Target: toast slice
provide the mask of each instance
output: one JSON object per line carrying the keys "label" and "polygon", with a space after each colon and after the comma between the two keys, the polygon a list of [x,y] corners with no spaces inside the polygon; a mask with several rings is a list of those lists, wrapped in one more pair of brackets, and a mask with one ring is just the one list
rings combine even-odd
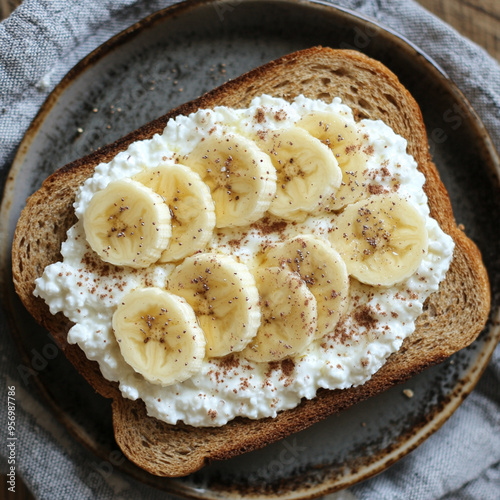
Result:
{"label": "toast slice", "polygon": [[[18,223],[12,248],[13,277],[16,290],[27,309],[39,323],[48,329],[68,358],[99,394],[112,399],[113,420],[116,440],[126,456],[137,465],[155,475],[173,477],[191,474],[212,460],[226,459],[263,446],[305,428],[331,414],[339,412],[360,401],[373,396],[439,362],[471,343],[484,327],[490,309],[490,293],[487,275],[477,248],[456,225],[448,195],[430,158],[426,132],[418,105],[392,72],[380,63],[354,51],[315,47],[282,57],[229,82],[191,102],[185,104],[110,145],[62,168],[49,177],[38,191],[30,197]],[[134,141],[147,139],[161,132],[170,118],[219,105],[246,107],[254,97],[265,93],[290,100],[298,95],[330,101],[337,96],[352,108],[356,119],[380,119],[408,141],[408,152],[414,157],[426,179],[425,190],[429,200],[431,215],[454,240],[456,245],[450,269],[439,290],[426,301],[423,314],[418,318],[415,332],[404,341],[402,348],[391,356],[383,367],[364,385],[346,390],[320,390],[314,399],[304,401],[296,408],[279,413],[277,417],[258,420],[238,418],[219,428],[196,428],[181,424],[169,425],[147,415],[143,403],[122,398],[117,385],[102,378],[97,362],[88,360],[78,346],[67,344],[66,336],[71,324],[62,314],[52,315],[44,301],[33,296],[34,283],[46,266],[60,259],[60,247],[68,228],[76,221],[72,206],[76,190],[100,162],[108,161]]]}

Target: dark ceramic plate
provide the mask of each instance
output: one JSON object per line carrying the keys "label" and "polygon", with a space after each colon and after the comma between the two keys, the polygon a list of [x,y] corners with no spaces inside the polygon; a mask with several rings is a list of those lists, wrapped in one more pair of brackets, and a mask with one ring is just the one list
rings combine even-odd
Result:
{"label": "dark ceramic plate", "polygon": [[[270,1],[220,2],[201,1],[185,3],[157,13],[109,41],[77,65],[52,93],[24,138],[9,176],[2,208],[2,228],[7,235],[2,250],[7,305],[12,332],[28,365],[33,361],[33,349],[52,358],[33,379],[60,420],[80,440],[104,460],[117,448],[112,435],[110,402],[96,395],[63,356],[49,356],[47,333],[35,325],[17,299],[11,285],[9,250],[15,225],[26,197],[39,187],[43,179],[60,166],[114,140],[180,104],[252,68],[287,53],[319,44],[336,48],[355,48],[381,61],[394,71],[420,104],[428,130],[433,155],[452,200],[457,219],[481,248],[492,281],[494,314],[498,316],[500,280],[499,264],[500,240],[491,241],[491,220],[500,220],[498,159],[484,128],[459,90],[425,54],[397,35],[353,13],[317,2],[291,1]],[[498,340],[499,331],[490,326],[473,345],[453,356],[450,360],[381,395],[262,450],[210,466],[184,479],[154,478],[126,461],[121,467],[124,472],[155,487],[194,498],[264,497],[301,498],[316,496],[346,487],[380,472],[412,450],[444,423],[476,384]],[[415,392],[411,399],[402,394],[405,387]]]}

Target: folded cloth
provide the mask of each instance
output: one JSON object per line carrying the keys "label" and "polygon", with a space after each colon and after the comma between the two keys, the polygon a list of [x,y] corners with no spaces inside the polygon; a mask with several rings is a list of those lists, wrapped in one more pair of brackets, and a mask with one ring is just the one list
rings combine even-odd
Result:
{"label": "folded cloth", "polygon": [[[9,18],[0,24],[0,190],[3,187],[16,150],[28,126],[49,93],[71,67],[92,50],[115,34],[147,15],[174,2],[163,0],[142,1],[134,0],[26,0]],[[500,497],[500,350],[498,347],[490,364],[476,388],[440,431],[434,434],[417,449],[383,473],[346,491],[330,496],[339,499],[496,499]],[[16,386],[17,470],[37,499],[138,499],[165,499],[165,494],[127,477],[112,466],[111,459],[99,468],[99,460],[77,442],[57,423],[41,398],[26,387],[17,370],[21,360],[10,336],[6,318],[0,317],[0,378],[1,382],[0,401],[3,416],[7,407],[8,387]],[[485,51],[466,39],[411,0],[339,0],[334,3],[357,11],[402,34],[434,58],[465,94],[483,121],[497,149],[500,145],[500,67]],[[0,455],[1,473],[9,472],[9,448],[2,444]]]}

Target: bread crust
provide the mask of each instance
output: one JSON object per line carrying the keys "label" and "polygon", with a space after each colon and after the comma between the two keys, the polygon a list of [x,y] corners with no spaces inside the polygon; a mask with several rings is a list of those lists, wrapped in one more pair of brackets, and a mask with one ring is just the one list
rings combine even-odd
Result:
{"label": "bread crust", "polygon": [[[440,362],[471,343],[484,328],[490,309],[490,292],[488,279],[478,247],[456,226],[449,197],[430,156],[426,133],[419,107],[394,74],[379,62],[355,51],[313,47],[275,60],[219,87],[153,121],[112,144],[63,167],[46,179],[41,188],[29,198],[17,225],[12,248],[13,276],[15,288],[26,308],[39,324],[48,329],[67,357],[98,393],[113,400],[113,422],[116,441],[129,459],[152,474],[171,477],[188,475],[213,460],[225,459],[262,447],[406,380],[429,366]],[[344,390],[320,390],[314,399],[304,401],[296,408],[279,413],[277,417],[258,420],[238,418],[219,428],[196,428],[181,424],[171,425],[147,416],[143,402],[123,399],[115,383],[104,380],[96,362],[88,360],[80,347],[66,343],[67,332],[73,324],[61,314],[52,315],[44,301],[34,296],[34,280],[41,275],[46,266],[61,259],[60,246],[66,237],[66,231],[75,221],[72,204],[78,187],[90,176],[99,163],[109,161],[132,142],[150,138],[156,133],[161,133],[170,118],[219,105],[245,108],[253,98],[264,93],[290,100],[299,94],[328,101],[338,96],[352,108],[356,119],[381,119],[408,141],[408,151],[415,159],[426,180],[424,187],[432,215],[456,243],[451,266],[437,293],[432,294],[424,305],[424,311],[417,321],[415,332],[403,342],[402,348],[391,356],[383,367],[364,385]]]}

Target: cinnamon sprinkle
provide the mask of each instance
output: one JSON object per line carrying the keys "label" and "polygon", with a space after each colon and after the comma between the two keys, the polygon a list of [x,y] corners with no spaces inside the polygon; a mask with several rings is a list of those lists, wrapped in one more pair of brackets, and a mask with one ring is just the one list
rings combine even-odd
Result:
{"label": "cinnamon sprinkle", "polygon": [[359,325],[369,330],[375,327],[378,321],[372,316],[373,312],[372,308],[367,305],[363,305],[365,306],[360,307],[356,310],[354,314],[354,318]]}

